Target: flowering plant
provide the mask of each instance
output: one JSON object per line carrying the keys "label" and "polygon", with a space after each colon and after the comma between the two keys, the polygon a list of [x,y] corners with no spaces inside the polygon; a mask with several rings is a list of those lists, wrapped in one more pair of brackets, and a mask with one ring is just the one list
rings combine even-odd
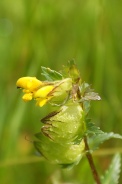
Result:
{"label": "flowering plant", "polygon": [[[110,175],[115,172],[114,166],[115,162],[120,163],[120,156],[118,153],[114,158],[112,164],[106,175],[101,180],[99,177],[94,164],[91,152],[98,148],[102,142],[111,138],[122,138],[119,134],[109,133],[105,133],[98,127],[90,121],[87,117],[90,108],[90,104],[91,100],[101,100],[100,96],[91,89],[90,85],[82,81],[79,71],[73,61],[70,61],[68,67],[65,67],[63,71],[59,73],[55,71],[48,68],[42,67],[42,75],[44,75],[46,79],[45,81],[41,81],[34,77],[23,77],[17,80],[16,84],[18,88],[22,88],[24,93],[22,99],[26,102],[35,99],[37,105],[41,107],[48,103],[54,106],[57,106],[57,110],[50,113],[45,117],[41,120],[43,124],[40,132],[35,134],[36,139],[34,143],[35,148],[41,153],[41,155],[51,162],[57,164],[62,165],[62,167],[72,167],[78,163],[85,154],[88,160],[95,180],[97,184],[104,183],[109,179],[111,184],[116,184],[118,180],[118,176],[119,172],[117,173],[115,178],[111,180]],[[119,168],[119,164],[115,166]]]}

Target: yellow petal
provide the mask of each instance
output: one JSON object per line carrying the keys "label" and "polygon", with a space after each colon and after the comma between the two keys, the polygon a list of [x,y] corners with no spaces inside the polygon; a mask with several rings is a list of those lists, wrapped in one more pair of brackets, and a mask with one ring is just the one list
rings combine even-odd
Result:
{"label": "yellow petal", "polygon": [[47,101],[47,99],[43,99],[43,100],[38,101],[36,105],[40,106],[41,107],[45,105]]}
{"label": "yellow petal", "polygon": [[48,97],[46,98],[42,98],[38,99],[36,105],[41,107],[45,105],[52,97]]}
{"label": "yellow petal", "polygon": [[47,97],[48,94],[53,90],[54,86],[50,85],[42,87],[34,93],[34,96],[35,100],[37,98],[43,98]]}
{"label": "yellow petal", "polygon": [[19,78],[16,83],[17,87],[24,88],[22,89],[27,89],[32,92],[40,87],[44,85],[42,82],[35,77],[21,77],[23,78]]}
{"label": "yellow petal", "polygon": [[23,89],[23,92],[26,93],[30,93],[30,91],[26,89]]}
{"label": "yellow petal", "polygon": [[32,100],[32,93],[27,93],[23,95],[22,99],[26,102]]}

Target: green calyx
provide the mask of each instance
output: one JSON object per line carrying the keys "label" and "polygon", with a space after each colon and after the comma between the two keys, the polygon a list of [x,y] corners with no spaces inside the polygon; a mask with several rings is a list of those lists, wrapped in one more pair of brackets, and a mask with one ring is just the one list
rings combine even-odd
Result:
{"label": "green calyx", "polygon": [[53,116],[53,113],[50,114],[50,116],[48,116],[42,119],[42,121],[44,124],[43,128],[42,126],[42,131],[43,133],[48,135],[51,139],[58,143],[59,141],[59,143],[63,141],[68,142],[76,142],[77,139],[81,140],[86,130],[84,119],[84,112],[81,106],[77,103],[69,103],[62,106]]}
{"label": "green calyx", "polygon": [[46,117],[41,120],[44,124],[42,128],[42,132],[39,133],[35,135],[38,139],[38,141],[35,141],[34,144],[35,146],[42,155],[49,160],[54,163],[57,163],[62,165],[67,164],[76,164],[81,158],[83,154],[84,148],[84,144],[83,137],[86,130],[84,119],[84,113],[82,107],[77,103],[68,103],[60,108],[59,111],[51,113]]}
{"label": "green calyx", "polygon": [[73,165],[78,163],[82,157],[85,145],[84,144],[83,139],[80,144],[76,144],[70,143],[69,144],[64,142],[65,143],[58,143],[52,140],[48,137],[46,136],[41,132],[35,135],[38,139],[38,141],[35,141],[34,144],[36,148],[41,154],[43,156],[49,161],[52,163],[58,164],[62,165],[62,166],[67,164],[67,166]]}

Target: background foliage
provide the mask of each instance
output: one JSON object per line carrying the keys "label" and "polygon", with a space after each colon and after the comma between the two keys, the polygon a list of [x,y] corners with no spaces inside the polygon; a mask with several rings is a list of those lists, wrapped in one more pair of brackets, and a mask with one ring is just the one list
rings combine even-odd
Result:
{"label": "background foliage", "polygon": [[[66,65],[68,60],[74,58],[81,73],[82,79],[91,84],[95,91],[101,95],[103,101],[97,102],[92,102],[92,108],[89,116],[93,119],[96,124],[100,126],[102,130],[107,132],[112,131],[116,133],[122,134],[122,62],[122,12],[121,14],[122,1],[88,0],[84,1],[78,0],[59,1],[53,0],[17,0],[5,0],[0,2],[0,81],[1,79],[0,95],[0,180],[2,184],[14,183],[21,184],[33,184],[37,183],[52,184],[66,183],[85,184],[91,184],[93,181],[87,161],[84,157],[79,164],[71,170],[61,170],[58,166],[52,165],[45,161],[36,157],[35,149],[30,141],[34,139],[33,134],[40,131],[40,124],[39,120],[47,114],[50,109],[49,105],[43,108],[35,107],[34,102],[24,103],[21,99],[22,93],[16,89],[15,83],[18,78],[22,76],[36,76],[41,79],[41,66],[49,67],[57,71],[61,69],[62,65]],[[121,151],[121,141],[112,139],[104,144],[99,151],[94,154],[95,163],[101,175],[107,167],[114,152]],[[122,183],[122,176],[119,181]],[[25,140],[25,135],[29,140]]]}

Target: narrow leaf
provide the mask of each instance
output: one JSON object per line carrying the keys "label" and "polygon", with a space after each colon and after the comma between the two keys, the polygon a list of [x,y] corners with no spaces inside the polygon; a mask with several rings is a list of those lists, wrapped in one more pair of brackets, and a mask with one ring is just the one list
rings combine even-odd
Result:
{"label": "narrow leaf", "polygon": [[113,159],[108,169],[105,173],[105,175],[101,177],[102,184],[118,184],[119,177],[120,173],[121,159],[121,158],[120,154],[116,154],[113,158]]}
{"label": "narrow leaf", "polygon": [[49,81],[60,80],[64,79],[63,78],[62,74],[54,70],[52,70],[49,68],[48,68],[41,66],[42,72],[41,74],[44,76],[45,76],[45,78]]}
{"label": "narrow leaf", "polygon": [[111,133],[106,133],[96,134],[91,137],[88,138],[89,145],[91,150],[96,150],[99,146],[99,145],[105,141],[110,139],[111,138],[117,138],[122,139],[122,136],[118,134],[114,134],[113,132],[109,132]]}

